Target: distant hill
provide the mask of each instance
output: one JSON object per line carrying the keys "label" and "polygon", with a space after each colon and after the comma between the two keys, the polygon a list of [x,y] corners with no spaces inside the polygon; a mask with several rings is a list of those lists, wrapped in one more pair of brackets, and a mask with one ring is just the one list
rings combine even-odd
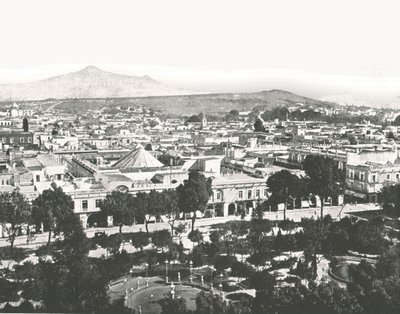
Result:
{"label": "distant hill", "polygon": [[301,96],[295,94],[287,91],[279,90],[272,90],[253,93],[234,93],[212,94],[186,95],[159,97],[148,97],[128,99],[119,101],[128,104],[141,105],[168,113],[183,115],[190,115],[202,112],[206,114],[226,113],[233,109],[244,110],[249,110],[253,108],[258,108],[261,110],[270,109],[279,106],[291,106],[300,103],[307,105],[311,105],[319,107],[332,107],[338,105],[331,102],[323,101]]}
{"label": "distant hill", "polygon": [[189,92],[175,88],[169,87],[147,76],[140,77],[134,76],[122,75],[104,71],[94,66],[89,66],[79,71],[34,82],[17,84],[10,84],[0,85],[0,101],[19,100],[40,100],[52,98],[55,99],[78,98],[109,98],[172,95],[188,94]]}
{"label": "distant hill", "polygon": [[[272,90],[263,92],[249,93],[233,93],[186,95],[139,97],[109,98],[105,97],[97,98],[82,98],[59,100],[51,99],[40,101],[32,101],[24,102],[23,107],[35,107],[40,105],[43,110],[54,106],[55,109],[76,113],[89,110],[97,110],[103,108],[127,108],[130,106],[142,106],[150,108],[165,114],[171,114],[177,116],[188,116],[200,113],[216,115],[224,115],[234,109],[245,111],[255,108],[262,112],[279,106],[289,107],[300,103],[306,106],[321,107],[330,108],[338,106],[336,103],[300,96],[290,92],[282,90]],[[10,106],[12,102],[7,101],[0,104],[4,106]]]}

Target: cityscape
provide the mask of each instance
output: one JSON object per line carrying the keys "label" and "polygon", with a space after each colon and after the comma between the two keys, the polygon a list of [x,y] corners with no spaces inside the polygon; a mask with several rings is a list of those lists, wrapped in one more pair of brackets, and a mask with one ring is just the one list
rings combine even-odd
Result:
{"label": "cityscape", "polygon": [[[269,314],[301,313],[389,314],[400,312],[400,114],[398,60],[382,53],[385,66],[374,63],[375,51],[340,59],[340,50],[326,51],[329,62],[319,53],[320,45],[306,46],[315,40],[306,23],[296,23],[311,15],[305,6],[297,8],[306,15],[287,13],[285,5],[241,4],[226,2],[219,4],[153,3],[169,17],[155,13],[153,5],[110,1],[60,2],[63,12],[48,1],[37,0],[36,14],[11,31],[29,41],[29,33],[46,46],[32,45],[32,53],[0,52],[0,95],[0,313]],[[284,41],[272,35],[268,43],[254,41],[254,52],[232,46],[219,37],[222,31],[243,42],[267,31],[288,35],[297,24],[300,28],[291,39],[302,38],[304,46],[289,59]],[[331,12],[343,12],[344,2],[331,7],[328,12],[313,1],[309,0],[328,21],[321,24],[321,32],[331,32]],[[344,15],[344,26],[335,28],[332,46],[351,36],[353,21]],[[194,37],[183,36],[191,31],[212,39],[217,47],[197,45],[199,55],[188,47]],[[273,31],[267,27],[285,13],[294,18],[289,25]],[[291,60],[311,70],[277,70],[281,62],[291,64]],[[53,29],[47,24],[42,6],[57,14]],[[18,4],[0,4],[11,13],[3,23],[19,12]],[[255,19],[263,12],[276,12],[270,21]],[[157,43],[165,42],[179,46],[157,50]],[[337,64],[337,71],[352,71],[351,76],[331,74]],[[198,28],[198,23],[208,16],[210,25]],[[373,77],[362,73],[378,68],[380,73]],[[375,13],[376,6],[366,6],[366,15]],[[156,24],[142,29],[143,18]],[[229,8],[232,16],[214,17]],[[380,29],[385,30],[389,19],[381,19]],[[248,15],[239,28],[236,17]],[[364,49],[362,41],[352,43],[355,49]],[[395,51],[394,41],[387,41],[388,50]],[[359,24],[367,25],[370,21],[359,16]],[[349,6],[349,11],[358,12],[358,6]],[[27,11],[32,3],[21,1]],[[66,35],[76,30],[73,41]],[[113,50],[105,45],[120,43]],[[269,52],[273,43],[278,52]],[[94,61],[87,62],[86,51]],[[310,75],[317,68],[322,74]],[[75,14],[75,23],[68,18]]]}

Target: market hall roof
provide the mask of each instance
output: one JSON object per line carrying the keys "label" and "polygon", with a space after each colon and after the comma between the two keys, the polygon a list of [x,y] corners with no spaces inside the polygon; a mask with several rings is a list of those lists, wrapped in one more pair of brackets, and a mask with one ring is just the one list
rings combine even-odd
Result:
{"label": "market hall roof", "polygon": [[135,149],[131,151],[124,156],[119,159],[113,166],[114,168],[118,168],[122,169],[127,168],[160,168],[165,166],[153,156],[149,152],[144,149],[142,145],[138,144]]}

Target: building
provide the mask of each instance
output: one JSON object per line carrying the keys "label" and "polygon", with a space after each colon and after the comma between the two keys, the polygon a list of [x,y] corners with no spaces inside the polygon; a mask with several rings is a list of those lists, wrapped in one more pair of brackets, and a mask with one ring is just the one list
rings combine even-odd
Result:
{"label": "building", "polygon": [[0,137],[3,147],[7,145],[9,147],[13,147],[18,146],[27,147],[32,145],[33,143],[33,134],[32,132],[28,132],[12,130],[0,130]]}

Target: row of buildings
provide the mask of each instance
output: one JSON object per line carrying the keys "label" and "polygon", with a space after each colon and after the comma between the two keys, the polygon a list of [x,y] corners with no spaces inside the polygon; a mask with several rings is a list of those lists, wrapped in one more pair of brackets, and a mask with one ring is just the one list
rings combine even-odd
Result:
{"label": "row of buildings", "polygon": [[[264,122],[265,132],[255,132],[250,118],[251,112],[239,113],[238,120],[209,122],[204,115],[200,122],[186,123],[184,119],[159,118],[155,112],[143,107],[131,107],[108,114],[101,108],[81,114],[59,111],[55,108],[38,114],[34,112],[29,116],[29,130],[23,130],[22,117],[3,118],[10,123],[0,125],[1,150],[0,157],[0,192],[7,192],[18,189],[32,200],[54,182],[74,199],[74,210],[86,228],[96,224],[96,215],[100,210],[100,202],[111,191],[118,190],[133,194],[155,190],[159,191],[175,188],[186,180],[190,171],[200,171],[208,178],[212,179],[212,193],[206,212],[196,214],[207,217],[237,215],[239,206],[247,209],[248,214],[258,204],[268,199],[267,178],[275,172],[286,169],[299,176],[303,176],[302,163],[307,155],[324,155],[334,159],[338,168],[346,172],[345,201],[377,202],[380,189],[385,185],[398,183],[400,179],[400,167],[397,148],[394,140],[388,140],[383,127],[366,123],[345,126],[315,121],[287,121]],[[320,206],[320,199],[311,195],[307,198],[293,200],[288,209],[299,209]],[[339,195],[326,200],[327,204],[341,205],[344,197]],[[363,138],[363,143],[350,143],[348,135]],[[383,137],[366,136],[380,132]]]}

